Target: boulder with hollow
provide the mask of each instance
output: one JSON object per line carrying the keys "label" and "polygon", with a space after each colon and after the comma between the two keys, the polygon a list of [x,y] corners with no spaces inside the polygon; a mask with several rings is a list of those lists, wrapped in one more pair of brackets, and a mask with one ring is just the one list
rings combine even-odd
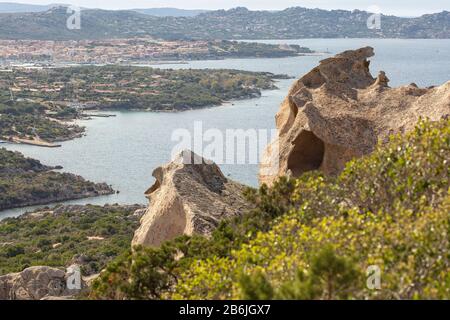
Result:
{"label": "boulder with hollow", "polygon": [[344,167],[346,162],[355,157],[360,157],[373,151],[378,141],[386,141],[390,134],[402,132],[413,129],[420,117],[438,120],[450,114],[450,81],[438,87],[420,88],[415,83],[395,88],[389,87],[389,79],[382,70],[376,79],[371,74],[369,70],[370,61],[367,59],[375,55],[372,47],[366,47],[356,50],[346,51],[333,57],[321,61],[319,65],[294,83],[276,116],[276,124],[278,131],[278,136],[265,150],[260,170],[260,182],[270,185],[280,176],[286,175],[296,177],[307,171],[320,170],[329,175],[337,175]]}
{"label": "boulder with hollow", "polygon": [[170,240],[178,236],[198,234],[208,236],[218,225],[221,220],[226,219],[243,214],[250,207],[244,198],[243,193],[245,186],[226,178],[217,165],[201,157],[190,151],[183,151],[171,162],[154,170],[153,175],[156,180],[152,187],[146,191],[146,195],[150,201],[150,205],[142,217],[140,226],[136,231],[132,242],[133,246],[140,245],[156,247],[166,240]]}

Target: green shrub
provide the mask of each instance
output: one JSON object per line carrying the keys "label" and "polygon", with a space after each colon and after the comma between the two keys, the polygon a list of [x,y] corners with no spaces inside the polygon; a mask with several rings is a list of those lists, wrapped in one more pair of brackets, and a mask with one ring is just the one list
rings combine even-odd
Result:
{"label": "green shrub", "polygon": [[[318,173],[308,173],[298,179],[281,178],[272,188],[262,187],[258,190],[248,190],[247,195],[255,205],[255,209],[241,217],[222,223],[209,239],[185,236],[166,243],[159,249],[139,249],[114,262],[95,283],[91,298],[146,299],[150,298],[195,299],[281,298],[286,299],[367,299],[376,298],[405,299],[424,298],[435,299],[450,298],[450,258],[449,253],[450,213],[450,119],[438,122],[420,121],[415,130],[403,136],[394,136],[387,145],[380,145],[372,155],[349,162],[342,174],[335,178],[327,178]],[[368,266],[377,265],[381,271],[381,290],[367,289],[365,274]]]}
{"label": "green shrub", "polygon": [[[87,264],[82,265],[86,276],[100,271],[110,261],[128,250],[135,230],[139,224],[138,218],[133,215],[136,206],[107,206],[103,207],[93,206],[75,206],[73,207],[59,207],[42,213],[40,217],[26,215],[16,218],[8,218],[0,221],[0,275],[12,272],[19,272],[28,266],[45,265],[59,267],[68,266],[76,256],[82,255]],[[116,232],[97,240],[90,240],[89,237],[93,236],[98,237],[96,225],[114,224]],[[91,225],[86,228],[80,228],[81,222],[87,220],[91,221]]]}
{"label": "green shrub", "polygon": [[347,299],[351,296],[350,293],[357,287],[361,280],[361,275],[351,260],[344,257],[337,256],[331,245],[323,247],[311,260],[311,265],[308,273],[298,268],[294,278],[284,283],[276,290],[262,272],[258,272],[251,276],[244,274],[239,281],[242,299],[259,300],[282,299],[286,300],[325,299]]}

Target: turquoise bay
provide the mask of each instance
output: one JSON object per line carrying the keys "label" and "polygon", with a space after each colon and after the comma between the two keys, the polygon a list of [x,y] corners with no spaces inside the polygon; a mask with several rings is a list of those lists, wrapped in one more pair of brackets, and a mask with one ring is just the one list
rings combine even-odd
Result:
{"label": "turquoise bay", "polygon": [[[293,80],[282,80],[277,83],[278,90],[264,91],[262,97],[257,99],[236,101],[217,107],[179,113],[123,112],[112,112],[116,117],[80,121],[80,124],[86,126],[86,137],[62,143],[62,148],[49,149],[25,145],[2,145],[11,150],[17,150],[30,157],[36,158],[48,165],[62,165],[65,171],[74,173],[96,182],[107,182],[121,192],[115,195],[72,201],[67,203],[87,204],[124,203],[147,203],[143,193],[153,182],[152,171],[156,167],[169,161],[171,151],[176,142],[171,141],[171,134],[175,129],[182,128],[192,130],[195,121],[202,121],[204,130],[215,128],[222,130],[229,129],[275,129],[274,117]],[[371,67],[373,75],[384,69],[391,80],[390,86],[397,86],[413,82],[420,86],[438,85],[450,80],[450,40],[351,39],[303,39],[293,40],[261,41],[268,43],[290,43],[299,44],[320,52],[331,52],[323,55],[275,59],[241,59],[210,61],[194,61],[187,64],[159,65],[160,68],[225,68],[282,73],[298,78],[318,64],[319,60],[343,51],[369,45],[374,47],[376,56],[372,58]],[[233,179],[253,186],[257,185],[257,165],[222,165],[222,171]],[[19,215],[32,208],[21,208],[0,212],[0,218]]]}

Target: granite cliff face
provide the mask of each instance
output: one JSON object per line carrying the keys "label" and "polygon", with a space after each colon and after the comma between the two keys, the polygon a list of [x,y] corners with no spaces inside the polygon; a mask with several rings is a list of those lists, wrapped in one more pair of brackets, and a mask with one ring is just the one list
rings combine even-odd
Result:
{"label": "granite cliff face", "polygon": [[207,236],[215,229],[221,220],[242,214],[250,207],[242,195],[245,186],[226,178],[217,165],[206,160],[190,151],[184,151],[171,162],[154,170],[153,175],[156,179],[156,183],[146,192],[151,204],[141,219],[141,225],[135,233],[132,245],[158,246],[163,242],[184,234],[186,235],[199,234]]}
{"label": "granite cliff face", "polygon": [[270,184],[279,176],[288,175],[296,177],[307,171],[318,169],[329,175],[335,175],[342,170],[346,162],[355,157],[360,157],[371,152],[379,140],[386,141],[390,134],[407,131],[413,128],[420,117],[427,117],[434,121],[450,115],[450,81],[438,87],[420,88],[414,84],[393,88],[389,87],[389,78],[381,71],[377,78],[371,77],[368,58],[374,55],[374,48],[366,47],[353,51],[346,51],[331,58],[321,61],[319,65],[294,83],[276,116],[278,138],[267,147],[261,167],[260,182]]}

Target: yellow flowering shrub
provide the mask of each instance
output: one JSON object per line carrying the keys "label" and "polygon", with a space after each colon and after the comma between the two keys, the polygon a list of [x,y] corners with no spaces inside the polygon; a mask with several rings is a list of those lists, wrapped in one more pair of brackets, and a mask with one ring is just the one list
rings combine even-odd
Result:
{"label": "yellow flowering shrub", "polygon": [[270,188],[264,185],[258,190],[248,190],[247,197],[256,207],[245,215],[222,223],[209,239],[198,236],[177,238],[164,244],[158,249],[139,248],[111,264],[95,283],[91,294],[92,298],[154,299],[450,299],[450,165],[450,119],[437,122],[420,121],[415,130],[405,135],[394,136],[386,145],[381,145],[369,156],[351,161],[338,177],[325,177],[318,172],[310,172],[296,179],[281,178]]}
{"label": "yellow flowering shrub", "polygon": [[[450,127],[448,119],[435,124],[424,121],[417,126],[416,130],[405,137],[394,136],[389,144],[368,157],[350,162],[344,171],[334,182],[327,183],[322,176],[296,181],[292,197],[295,203],[294,208],[274,221],[270,231],[258,233],[256,237],[232,252],[231,256],[218,262],[214,257],[198,261],[183,273],[175,289],[175,298],[246,298],[244,293],[249,286],[255,291],[254,284],[264,280],[260,287],[267,288],[267,282],[272,288],[272,298],[283,298],[282,292],[287,283],[295,283],[299,273],[306,275],[311,272],[312,262],[323,248],[332,248],[333,254],[351,260],[359,274],[365,275],[368,266],[377,265],[381,271],[381,288],[377,291],[366,287],[367,276],[360,277],[345,298],[382,298],[401,299],[424,298],[450,298],[450,248],[449,241],[450,223],[449,169],[450,151]],[[301,297],[319,298],[340,298],[339,292],[329,292],[329,283],[318,281],[311,296],[311,288],[305,285],[307,278],[298,282],[297,287],[302,289]],[[267,299],[267,289],[262,296]]]}

